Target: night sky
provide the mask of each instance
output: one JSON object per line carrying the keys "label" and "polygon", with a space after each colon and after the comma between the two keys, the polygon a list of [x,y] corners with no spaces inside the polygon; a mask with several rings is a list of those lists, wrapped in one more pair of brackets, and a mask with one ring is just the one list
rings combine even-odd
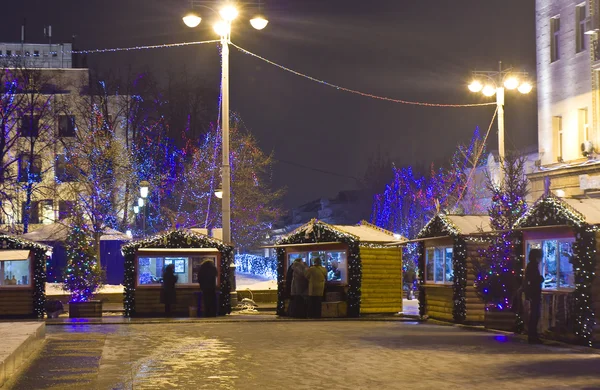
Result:
{"label": "night sky", "polygon": [[[233,29],[232,41],[242,47],[295,70],[348,88],[399,99],[439,103],[473,103],[493,100],[470,94],[466,87],[472,70],[497,69],[498,62],[529,72],[535,82],[535,2],[527,0],[484,1],[478,0],[442,0],[426,1],[404,0],[265,0],[265,12],[270,22],[264,31],[256,31],[245,22],[251,15],[241,15]],[[376,100],[350,94],[290,74],[231,48],[231,109],[238,111],[265,151],[273,150],[280,161],[275,172],[276,184],[288,187],[284,206],[292,207],[316,198],[335,195],[339,190],[356,188],[356,178],[363,178],[369,158],[380,151],[399,165],[448,161],[458,142],[468,143],[476,125],[485,133],[493,114],[494,106],[474,108],[435,108],[410,106]],[[23,0],[3,5],[3,21],[0,25],[0,42],[19,42],[23,17],[27,17],[27,42],[43,41],[43,25],[52,24],[54,42],[69,42],[75,33],[78,49],[120,47],[215,39],[208,11],[204,12],[201,27],[193,30],[184,26],[180,19],[187,5],[186,0],[76,0],[42,1]],[[144,69],[175,73],[183,68],[201,74],[207,85],[219,88],[220,66],[217,46],[196,46],[88,56],[89,65],[105,70]],[[536,88],[529,96],[508,92],[506,99],[506,149],[537,145]],[[488,149],[497,149],[496,123],[488,143]],[[338,174],[326,174],[300,166],[312,167]]]}

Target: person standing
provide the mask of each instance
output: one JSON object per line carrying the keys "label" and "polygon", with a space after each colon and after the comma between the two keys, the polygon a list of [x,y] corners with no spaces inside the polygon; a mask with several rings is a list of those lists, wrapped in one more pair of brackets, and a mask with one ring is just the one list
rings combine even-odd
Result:
{"label": "person standing", "polygon": [[203,297],[203,315],[206,317],[217,317],[216,287],[217,269],[212,259],[205,259],[201,264],[198,271],[198,280]]}
{"label": "person standing", "polygon": [[530,302],[530,311],[528,325],[528,342],[532,344],[537,344],[541,343],[537,330],[541,309],[541,295],[543,278],[539,270],[539,264],[543,255],[541,249],[531,249],[529,253],[529,262],[526,267],[524,283],[525,298]]}
{"label": "person standing", "polygon": [[298,257],[291,266],[292,270],[292,280],[291,293],[292,299],[291,316],[297,318],[306,318],[306,298],[308,291],[308,281],[305,276],[305,272],[307,267],[302,258]]}
{"label": "person standing", "polygon": [[165,305],[165,313],[167,317],[172,316],[172,305],[175,305],[176,301],[176,291],[175,286],[177,282],[178,278],[174,271],[174,264],[169,264],[164,269],[162,278],[163,280],[162,286],[163,288],[163,302]]}
{"label": "person standing", "polygon": [[306,270],[305,274],[309,282],[308,289],[308,318],[321,318],[321,313],[322,299],[324,292],[325,284],[327,273],[326,269],[322,265],[322,260],[318,257],[313,258],[313,264]]}

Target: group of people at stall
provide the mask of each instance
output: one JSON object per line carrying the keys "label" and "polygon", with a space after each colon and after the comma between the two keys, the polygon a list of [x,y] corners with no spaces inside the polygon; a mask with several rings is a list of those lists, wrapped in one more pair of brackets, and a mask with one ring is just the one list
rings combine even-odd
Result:
{"label": "group of people at stall", "polygon": [[322,265],[322,261],[319,256],[312,259],[312,264],[309,268],[302,257],[297,257],[289,267],[286,276],[286,293],[290,298],[290,302],[288,308],[288,315],[295,318],[321,318],[321,310],[322,302],[327,276],[327,271]]}

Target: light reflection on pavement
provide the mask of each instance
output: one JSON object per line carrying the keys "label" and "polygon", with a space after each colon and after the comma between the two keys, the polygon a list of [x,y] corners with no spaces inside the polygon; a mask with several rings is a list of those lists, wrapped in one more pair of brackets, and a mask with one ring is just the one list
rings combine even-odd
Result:
{"label": "light reflection on pavement", "polygon": [[600,388],[600,355],[580,352],[572,349],[545,345],[529,345],[509,337],[500,337],[496,334],[428,324],[388,322],[342,321],[275,321],[255,323],[250,322],[109,325],[47,326],[47,343],[41,355],[22,375],[12,388],[17,389],[193,389],[365,389],[500,388],[523,389],[554,388]]}

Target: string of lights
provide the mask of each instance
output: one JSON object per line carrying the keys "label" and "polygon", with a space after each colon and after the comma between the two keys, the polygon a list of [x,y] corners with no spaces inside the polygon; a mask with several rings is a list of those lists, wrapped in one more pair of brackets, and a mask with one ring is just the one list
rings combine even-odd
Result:
{"label": "string of lights", "polygon": [[303,78],[346,92],[374,99],[396,103],[421,106],[432,107],[458,108],[496,105],[496,102],[485,103],[463,104],[449,104],[431,103],[411,101],[386,97],[347,88],[321,80],[294,70],[267,59],[231,43],[231,45],[240,51],[246,54],[254,57],[274,66]]}
{"label": "string of lights", "polygon": [[[301,77],[342,91],[374,99],[396,103],[429,107],[459,108],[472,107],[477,107],[495,105],[495,102],[483,103],[461,104],[452,104],[432,103],[412,101],[381,96],[352,89],[343,87],[302,73],[274,62],[231,43],[231,45],[240,51],[281,69]],[[152,45],[148,45],[128,47],[99,49],[81,50],[61,51],[62,54],[89,54],[108,53],[126,51],[133,51],[153,49],[179,47],[203,44],[217,43],[221,40],[209,40],[205,41],[199,41]]]}
{"label": "string of lights", "polygon": [[480,148],[477,152],[476,158],[474,160],[474,165],[470,172],[468,176],[465,184],[458,199],[457,204],[459,204],[462,199],[471,180],[475,171],[476,165],[480,160],[481,155],[485,149],[486,142],[498,112],[498,108],[496,108],[486,134],[484,138]]}
{"label": "string of lights", "polygon": [[96,49],[86,50],[81,50],[63,51],[62,54],[88,54],[107,53],[125,51],[130,51],[165,48],[180,47],[195,45],[217,43],[221,40],[208,40],[206,41],[200,41],[186,42],[165,44],[140,46],[117,48]]}

